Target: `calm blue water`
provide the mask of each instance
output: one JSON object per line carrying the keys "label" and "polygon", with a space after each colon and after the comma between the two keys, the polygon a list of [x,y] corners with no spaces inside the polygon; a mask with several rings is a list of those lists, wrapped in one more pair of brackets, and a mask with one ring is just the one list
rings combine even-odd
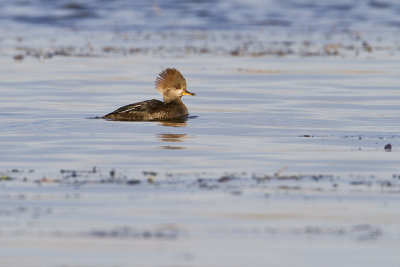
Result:
{"label": "calm blue water", "polygon": [[398,31],[400,27],[400,2],[395,0],[376,0],[334,1],[326,0],[320,1],[280,0],[256,1],[179,1],[175,0],[161,1],[129,1],[125,0],[107,1],[100,0],[92,1],[68,1],[29,0],[31,1],[3,1],[0,5],[0,19],[3,25],[11,25],[15,23],[28,24],[34,27],[42,26],[53,27],[70,27],[78,29],[115,31],[172,29],[203,29],[207,30],[222,29],[237,30],[249,28],[278,27],[284,29],[308,31],[313,30],[320,30],[324,31],[333,29],[371,31],[378,29],[394,30]]}
{"label": "calm blue water", "polygon": [[[135,171],[152,170],[162,172],[245,172],[273,173],[287,165],[289,173],[390,174],[398,172],[400,130],[398,105],[400,84],[398,60],[379,61],[334,59],[279,59],[223,57],[159,58],[149,56],[126,58],[56,58],[42,62],[32,59],[1,66],[1,93],[0,124],[2,153],[0,159],[5,168],[54,170],[57,174],[60,169],[91,169],[94,165],[99,168]],[[169,124],[153,122],[113,122],[87,118],[103,115],[123,105],[151,98],[161,98],[154,88],[153,81],[159,70],[167,66],[175,66],[186,76],[189,90],[197,93],[196,97],[183,98],[193,118],[182,124]],[[388,143],[393,144],[392,152],[385,152],[383,148]]]}

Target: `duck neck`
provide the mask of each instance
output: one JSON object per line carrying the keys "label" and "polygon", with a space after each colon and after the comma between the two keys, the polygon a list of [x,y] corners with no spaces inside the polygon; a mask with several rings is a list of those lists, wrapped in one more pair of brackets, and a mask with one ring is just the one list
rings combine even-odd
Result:
{"label": "duck neck", "polygon": [[174,97],[172,98],[164,95],[163,98],[165,104],[173,103],[182,104],[183,104],[183,103],[180,97]]}

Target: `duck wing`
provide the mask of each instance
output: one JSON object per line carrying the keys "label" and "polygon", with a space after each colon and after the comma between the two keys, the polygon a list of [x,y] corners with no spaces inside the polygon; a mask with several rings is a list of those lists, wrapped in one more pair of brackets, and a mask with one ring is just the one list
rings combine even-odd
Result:
{"label": "duck wing", "polygon": [[124,114],[130,113],[155,111],[161,109],[164,105],[164,103],[158,100],[154,99],[150,100],[148,100],[135,103],[124,106],[104,116],[119,114]]}

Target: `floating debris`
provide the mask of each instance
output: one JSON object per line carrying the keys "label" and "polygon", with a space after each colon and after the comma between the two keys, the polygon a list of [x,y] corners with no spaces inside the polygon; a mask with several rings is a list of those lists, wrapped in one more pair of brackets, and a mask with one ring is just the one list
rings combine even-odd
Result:
{"label": "floating debris", "polygon": [[230,176],[223,176],[221,177],[217,180],[220,184],[221,183],[230,181],[234,179],[234,177]]}
{"label": "floating debris", "polygon": [[1,176],[0,177],[0,181],[10,181],[13,179],[9,176],[7,175],[3,175]]}
{"label": "floating debris", "polygon": [[59,179],[51,178],[44,177],[40,179],[36,181],[36,182],[40,184],[43,183],[60,183],[61,181]]}
{"label": "floating debris", "polygon": [[386,152],[391,152],[392,148],[392,146],[390,143],[386,145],[385,146],[384,148]]}
{"label": "floating debris", "polygon": [[178,228],[171,226],[161,227],[158,229],[151,230],[147,229],[141,229],[134,227],[125,226],[123,227],[118,227],[111,230],[96,230],[90,231],[87,235],[94,237],[101,238],[115,238],[120,239],[118,238],[128,239],[126,238],[133,239],[165,239],[170,240],[178,238],[180,234]]}
{"label": "floating debris", "polygon": [[146,176],[155,176],[153,177],[157,176],[157,172],[153,171],[143,171],[143,175]]}
{"label": "floating debris", "polygon": [[130,179],[132,180],[128,180],[127,183],[129,185],[137,185],[141,183],[141,181],[137,179]]}
{"label": "floating debris", "polygon": [[13,56],[14,60],[18,61],[22,61],[24,58],[25,57],[21,54],[17,54],[19,55],[15,55]]}

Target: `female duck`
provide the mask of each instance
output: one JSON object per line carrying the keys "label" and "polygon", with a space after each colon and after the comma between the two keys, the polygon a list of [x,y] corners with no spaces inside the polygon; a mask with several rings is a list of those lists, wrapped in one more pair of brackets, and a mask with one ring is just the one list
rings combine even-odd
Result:
{"label": "female duck", "polygon": [[192,93],[186,90],[186,81],[181,73],[176,68],[167,68],[160,73],[155,82],[156,88],[163,96],[163,102],[155,99],[134,103],[124,106],[100,118],[111,120],[130,121],[159,121],[186,118],[188,115],[188,110],[180,98],[185,95],[190,95],[195,96],[195,93]]}

